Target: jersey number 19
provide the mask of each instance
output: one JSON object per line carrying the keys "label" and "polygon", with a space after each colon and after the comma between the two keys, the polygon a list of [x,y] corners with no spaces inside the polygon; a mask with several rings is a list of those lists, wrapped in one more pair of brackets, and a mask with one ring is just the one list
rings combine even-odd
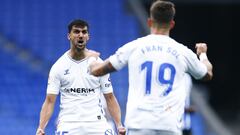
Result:
{"label": "jersey number 19", "polygon": [[[145,90],[145,94],[151,94],[152,77],[152,74],[158,74],[157,81],[162,85],[167,85],[167,89],[163,91],[163,96],[166,96],[171,92],[173,83],[174,82],[174,78],[176,73],[176,69],[175,68],[172,64],[168,63],[162,63],[156,71],[153,71],[153,66],[155,66],[153,62],[151,61],[147,61],[142,64],[141,65],[141,70],[144,70],[146,67],[146,79]],[[166,80],[165,75],[168,69],[170,75]]]}

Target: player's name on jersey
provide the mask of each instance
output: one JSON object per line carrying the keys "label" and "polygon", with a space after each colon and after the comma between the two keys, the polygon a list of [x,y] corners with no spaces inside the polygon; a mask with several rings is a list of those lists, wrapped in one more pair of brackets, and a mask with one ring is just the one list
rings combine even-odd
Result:
{"label": "player's name on jersey", "polygon": [[178,58],[179,54],[180,53],[176,52],[178,51],[170,47],[166,47],[168,48],[158,45],[153,45],[151,46],[146,46],[142,48],[141,47],[141,51],[144,55],[145,54],[158,51],[159,52],[160,51],[161,52],[165,52],[174,56],[177,58]]}

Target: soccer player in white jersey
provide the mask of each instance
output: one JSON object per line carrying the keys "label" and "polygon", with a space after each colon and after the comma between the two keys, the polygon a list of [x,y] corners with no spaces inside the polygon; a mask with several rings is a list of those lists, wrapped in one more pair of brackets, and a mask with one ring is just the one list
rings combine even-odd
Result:
{"label": "soccer player in white jersey", "polygon": [[211,80],[213,75],[212,70],[212,65],[209,61],[206,54],[207,52],[207,45],[204,43],[200,43],[196,44],[197,55],[191,50],[169,37],[170,30],[174,27],[175,22],[174,21],[175,9],[173,3],[166,1],[155,1],[152,5],[150,11],[150,17],[148,20],[148,24],[150,28],[151,34],[141,38],[139,38],[126,44],[118,49],[117,52],[102,63],[94,62],[90,65],[90,73],[96,76],[101,76],[114,71],[122,69],[124,66],[128,65],[129,82],[129,89],[125,122],[125,125],[128,130],[128,135],[177,135],[181,134],[181,119],[183,115],[184,109],[185,96],[184,75],[187,73],[191,74],[195,79]]}
{"label": "soccer player in white jersey", "polygon": [[[114,134],[113,130],[106,120],[104,114],[101,101],[99,96],[103,93],[110,113],[118,129],[120,135],[125,134],[125,129],[122,125],[121,120],[121,114],[119,105],[114,95],[110,80],[109,74],[100,77],[96,77],[89,74],[90,51],[86,49],[86,45],[89,39],[89,27],[88,23],[82,20],[74,20],[69,24],[68,29],[68,38],[70,42],[70,49],[66,53],[62,55],[52,67],[50,71],[49,76],[47,91],[47,95],[41,110],[39,126],[36,133],[38,135],[45,135],[44,131],[51,116],[53,111],[56,98],[59,93],[61,94],[60,103],[60,110],[58,118],[57,125],[56,135],[112,135]],[[98,59],[99,62],[102,61],[97,55],[91,55]]]}

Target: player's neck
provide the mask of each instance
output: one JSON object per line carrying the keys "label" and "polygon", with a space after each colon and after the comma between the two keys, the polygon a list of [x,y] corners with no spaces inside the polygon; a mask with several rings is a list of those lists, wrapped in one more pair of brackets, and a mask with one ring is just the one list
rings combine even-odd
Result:
{"label": "player's neck", "polygon": [[151,34],[162,35],[164,35],[169,36],[170,32],[171,31],[167,28],[151,28]]}
{"label": "player's neck", "polygon": [[86,58],[86,49],[82,50],[73,49],[75,50],[71,49],[69,52],[70,57],[73,59],[79,61],[77,60],[81,60],[85,58]]}

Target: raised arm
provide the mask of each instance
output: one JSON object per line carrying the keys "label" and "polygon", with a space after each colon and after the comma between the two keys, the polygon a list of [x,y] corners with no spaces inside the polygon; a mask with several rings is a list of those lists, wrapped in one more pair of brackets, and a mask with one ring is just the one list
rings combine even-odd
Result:
{"label": "raised arm", "polygon": [[106,74],[109,73],[116,71],[116,70],[112,65],[108,59],[106,60],[102,63],[100,63],[96,61],[92,62],[90,66],[90,74],[94,75],[95,76],[101,76]]}
{"label": "raised arm", "polygon": [[213,71],[212,73],[213,67],[211,63],[208,59],[207,54],[207,45],[204,43],[197,43],[196,46],[195,45],[197,55],[198,55],[201,62],[206,65],[207,69],[207,74],[201,79],[204,80],[211,80],[213,76]]}
{"label": "raised arm", "polygon": [[51,94],[47,94],[46,98],[43,104],[40,114],[40,119],[38,128],[36,132],[36,135],[45,135],[45,127],[46,127],[49,120],[52,115],[53,111],[54,111],[54,107],[57,95]]}

